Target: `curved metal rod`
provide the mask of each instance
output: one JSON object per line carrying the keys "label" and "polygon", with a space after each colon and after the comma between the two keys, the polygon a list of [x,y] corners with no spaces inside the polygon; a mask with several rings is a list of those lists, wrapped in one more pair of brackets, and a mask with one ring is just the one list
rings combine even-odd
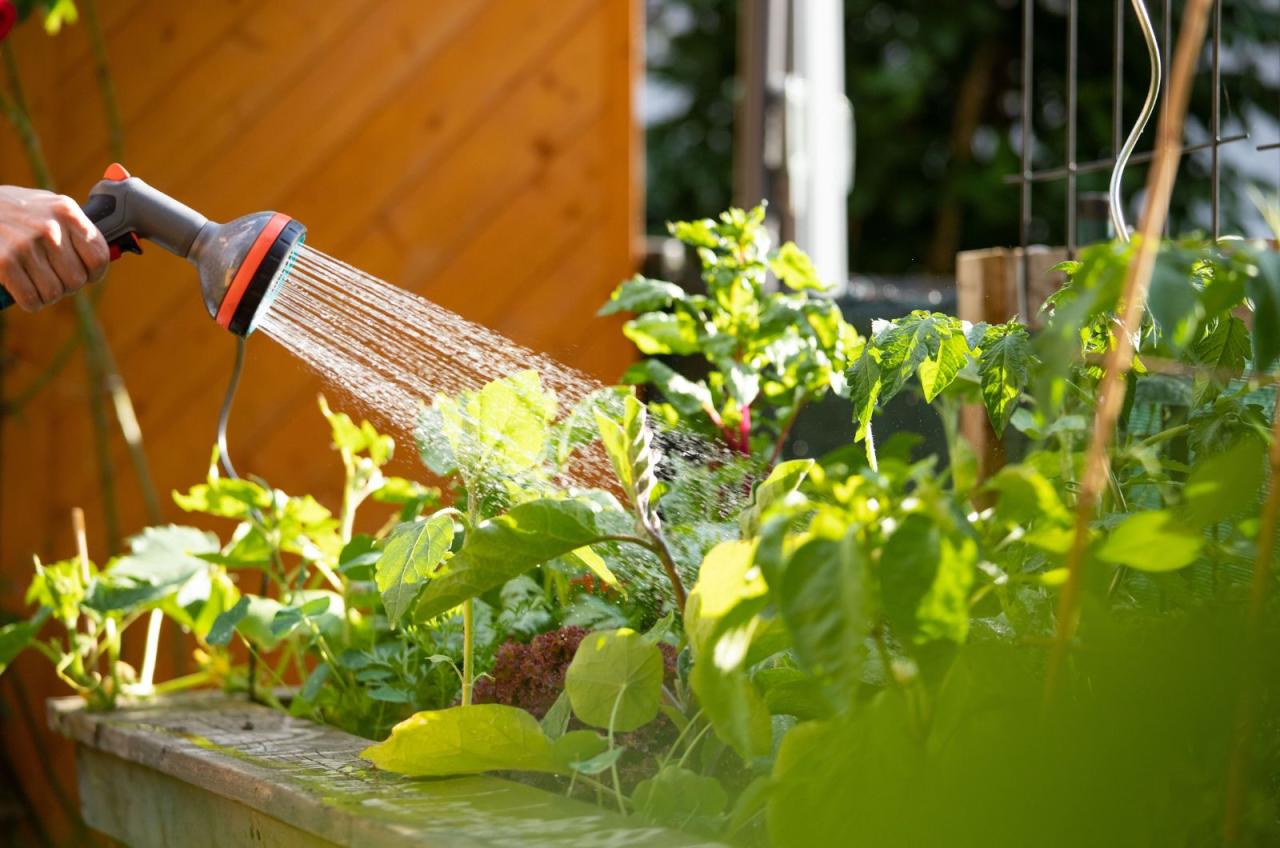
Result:
{"label": "curved metal rod", "polygon": [[1118,155],[1111,175],[1109,189],[1109,209],[1111,222],[1117,238],[1127,242],[1130,238],[1122,207],[1120,191],[1123,172],[1133,152],[1155,109],[1158,98],[1162,71],[1160,54],[1155,32],[1144,0],[1131,0],[1149,53],[1151,68],[1151,78],[1147,96],[1138,119],[1125,141]]}
{"label": "curved metal rod", "polygon": [[232,479],[240,479],[231,461],[228,448],[226,433],[231,410],[243,367],[246,341],[245,337],[238,337],[235,360],[232,373],[224,399],[219,412],[216,435],[218,448],[219,462],[225,474]]}

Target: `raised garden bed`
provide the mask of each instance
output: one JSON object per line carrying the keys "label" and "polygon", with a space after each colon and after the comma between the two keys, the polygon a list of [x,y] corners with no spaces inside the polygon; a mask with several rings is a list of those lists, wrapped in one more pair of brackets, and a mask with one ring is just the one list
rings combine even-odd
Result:
{"label": "raised garden bed", "polygon": [[48,721],[56,731],[74,741],[82,812],[89,826],[137,848],[180,844],[185,848],[205,846],[492,846],[645,845],[686,846],[711,844],[671,830],[641,826],[604,810],[532,787],[490,776],[423,780],[377,771],[358,757],[368,740],[246,701],[219,694],[199,694],[104,713],[87,711],[80,697],[53,699],[48,704]]}

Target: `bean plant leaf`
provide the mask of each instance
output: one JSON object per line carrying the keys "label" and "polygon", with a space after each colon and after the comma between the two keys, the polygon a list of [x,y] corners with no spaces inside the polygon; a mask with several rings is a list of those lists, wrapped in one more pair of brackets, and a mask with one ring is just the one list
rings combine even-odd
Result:
{"label": "bean plant leaf", "polygon": [[879,563],[881,594],[886,614],[901,638],[920,644],[936,640],[964,641],[969,628],[968,593],[972,584],[976,562],[976,547],[971,538],[954,540],[943,535],[936,523],[926,516],[918,513],[907,516],[886,542]]}
{"label": "bean plant leaf", "polygon": [[1032,356],[1030,338],[1025,328],[1016,322],[990,327],[981,342],[981,353],[978,360],[978,370],[983,400],[993,427],[998,435],[1002,435],[1018,403],[1022,390],[1027,383]]}
{"label": "bean plant leaf", "polygon": [[656,716],[661,699],[664,667],[661,651],[640,634],[628,628],[592,633],[583,639],[566,673],[565,684],[575,716],[589,725],[618,732],[628,732],[648,723]]}
{"label": "bean plant leaf", "polygon": [[624,311],[639,313],[653,312],[668,307],[675,301],[683,299],[685,293],[680,287],[671,283],[637,275],[623,283],[611,294],[610,299],[597,313],[600,317]]}
{"label": "bean plant leaf", "polygon": [[454,522],[449,513],[437,513],[426,520],[403,523],[393,530],[375,566],[376,584],[382,595],[384,606],[391,621],[398,622],[410,608],[419,585],[428,578],[450,550],[454,534]]}
{"label": "bean plant leaf", "polygon": [[0,628],[0,675],[2,675],[9,665],[37,636],[44,622],[49,618],[51,611],[48,607],[41,607],[30,619],[10,623]]}
{"label": "bean plant leaf", "polygon": [[232,607],[219,615],[215,620],[206,638],[207,643],[214,646],[224,646],[230,643],[233,634],[240,623],[249,614],[251,599],[249,595],[242,595]]}
{"label": "bean plant leaf", "polygon": [[608,537],[628,534],[633,523],[614,501],[611,505],[603,499],[577,497],[564,499],[539,499],[519,504],[504,514],[484,522],[469,532],[464,547],[441,566],[418,600],[414,615],[421,620],[444,614],[468,599],[476,597],[541,564]]}
{"label": "bean plant leaf", "polygon": [[556,411],[556,398],[544,389],[537,371],[527,370],[489,383],[476,392],[465,392],[455,397],[437,395],[434,406],[438,413],[438,425],[464,478],[470,486],[482,486],[495,476],[507,476],[520,473],[540,465],[544,456],[550,425]]}
{"label": "bean plant leaf", "polygon": [[758,485],[753,493],[752,502],[739,516],[739,527],[743,538],[748,539],[755,536],[759,531],[761,519],[771,508],[780,503],[798,489],[815,463],[809,459],[784,461],[773,468],[767,478]]}
{"label": "bean plant leaf", "polygon": [[1113,529],[1097,550],[1098,558],[1107,562],[1149,572],[1164,572],[1178,570],[1195,562],[1205,538],[1193,528],[1189,528],[1170,510],[1155,510],[1132,514]]}
{"label": "bean plant leaf", "polygon": [[519,708],[497,704],[481,704],[418,713],[396,725],[388,739],[365,749],[361,756],[381,769],[411,776],[432,777],[474,774],[497,770],[548,772],[564,771],[553,754],[552,744],[531,714]]}

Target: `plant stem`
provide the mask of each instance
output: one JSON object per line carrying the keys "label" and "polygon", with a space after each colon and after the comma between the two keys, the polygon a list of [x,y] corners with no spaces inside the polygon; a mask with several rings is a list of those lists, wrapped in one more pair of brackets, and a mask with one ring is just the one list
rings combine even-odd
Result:
{"label": "plant stem", "polygon": [[140,691],[145,693],[153,690],[155,668],[163,619],[163,613],[158,609],[153,609],[149,615],[144,655],[138,687]]}
{"label": "plant stem", "polygon": [[473,662],[474,648],[474,599],[468,598],[463,604],[463,663],[461,687],[461,702],[463,707],[471,705],[474,672]]}
{"label": "plant stem", "polygon": [[98,12],[97,0],[81,0],[80,4],[85,16],[85,25],[90,41],[94,58],[95,73],[101,97],[108,128],[110,147],[113,157],[118,160],[123,158],[124,146],[124,136],[122,120],[107,57],[105,40]]}
{"label": "plant stem", "polygon": [[1047,704],[1051,700],[1078,623],[1084,559],[1095,509],[1109,475],[1109,449],[1124,401],[1126,376],[1133,358],[1133,340],[1140,325],[1181,154],[1181,140],[1193,74],[1204,36],[1211,0],[1190,0],[1185,9],[1166,96],[1157,130],[1155,151],[1148,175],[1146,202],[1137,238],[1137,251],[1128,268],[1124,291],[1122,325],[1115,334],[1116,343],[1108,353],[1103,377],[1098,389],[1099,402],[1095,414],[1092,436],[1086,453],[1084,475],[1077,499],[1074,540],[1067,559],[1068,577],[1058,601],[1055,639],[1051,647],[1045,680],[1044,699]]}
{"label": "plant stem", "polygon": [[796,402],[792,412],[781,428],[778,438],[766,464],[766,472],[772,469],[777,463],[781,456],[785,444],[802,408],[807,402],[807,397],[802,396]]}

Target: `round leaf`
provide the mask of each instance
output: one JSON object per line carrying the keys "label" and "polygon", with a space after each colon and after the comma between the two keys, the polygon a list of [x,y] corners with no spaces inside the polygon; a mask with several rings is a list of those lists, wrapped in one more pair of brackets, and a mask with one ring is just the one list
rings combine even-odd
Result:
{"label": "round leaf", "polygon": [[656,716],[660,702],[663,678],[663,660],[660,650],[633,630],[623,628],[589,634],[582,642],[566,674],[565,685],[575,714],[586,724],[622,732],[631,731],[649,722]]}

